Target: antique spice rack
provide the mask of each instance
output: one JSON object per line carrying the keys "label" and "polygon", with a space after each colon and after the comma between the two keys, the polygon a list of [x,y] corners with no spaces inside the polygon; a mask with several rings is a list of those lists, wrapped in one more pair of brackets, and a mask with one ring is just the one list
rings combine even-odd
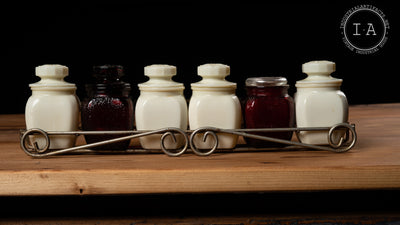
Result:
{"label": "antique spice rack", "polygon": [[[204,127],[193,130],[184,130],[177,128],[164,128],[156,130],[144,131],[136,131],[138,130],[127,131],[46,131],[38,129],[21,130],[20,143],[22,150],[28,155],[32,157],[45,157],[73,152],[80,150],[86,150],[94,147],[156,134],[162,134],[160,141],[160,148],[166,155],[175,157],[184,154],[190,148],[193,153],[200,156],[206,156],[210,155],[217,150],[218,142],[218,138],[217,133],[222,133],[235,135],[271,142],[311,149],[328,151],[340,153],[349,151],[355,144],[357,140],[357,136],[354,124],[344,123],[340,123],[330,127],[310,127],[288,128],[273,128],[251,129],[223,129],[212,127]],[[54,135],[111,135],[109,134],[120,135],[128,135],[125,136],[84,145],[77,146],[70,148],[53,150],[49,148],[50,144],[50,140],[49,136]],[[275,138],[252,134],[252,132],[295,132],[296,134],[301,131],[328,131],[327,138],[329,145],[325,146],[301,143],[302,142],[284,140]],[[195,135],[202,135],[205,142],[210,135],[214,141],[214,146],[210,149],[199,149],[194,142]],[[182,147],[178,149],[168,149],[165,145],[164,141],[169,136],[176,143],[176,134],[184,136],[184,143]],[[46,143],[43,148],[39,148],[37,142],[31,143],[30,135],[42,135]],[[333,139],[335,132],[344,130],[343,134],[340,138],[336,143]],[[95,152],[99,150],[90,150],[90,152]],[[125,152],[123,151],[112,151],[115,152]]]}

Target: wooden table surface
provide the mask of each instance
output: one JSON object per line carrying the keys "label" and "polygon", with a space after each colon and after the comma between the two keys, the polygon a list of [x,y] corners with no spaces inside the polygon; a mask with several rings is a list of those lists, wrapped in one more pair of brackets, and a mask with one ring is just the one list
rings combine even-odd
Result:
{"label": "wooden table surface", "polygon": [[0,195],[7,196],[33,195],[37,196],[54,195],[130,194],[153,193],[217,193],[269,191],[337,190],[355,190],[400,189],[400,104],[378,104],[376,105],[358,105],[350,107],[350,122],[355,123],[358,139],[356,146],[347,153],[337,153],[308,150],[293,150],[216,153],[207,157],[200,157],[193,154],[186,154],[180,157],[169,157],[163,154],[86,154],[64,155],[38,159],[29,157],[19,147],[19,130],[25,127],[23,115],[0,115]]}

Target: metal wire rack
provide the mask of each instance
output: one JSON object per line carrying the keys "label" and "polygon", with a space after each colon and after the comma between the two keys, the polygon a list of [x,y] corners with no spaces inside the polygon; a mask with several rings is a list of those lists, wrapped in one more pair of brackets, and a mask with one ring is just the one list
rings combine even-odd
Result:
{"label": "metal wire rack", "polygon": [[[208,156],[215,152],[218,148],[219,141],[217,135],[222,133],[227,134],[242,136],[246,138],[256,139],[269,142],[273,142],[291,146],[297,146],[301,148],[329,151],[339,153],[346,152],[353,148],[357,140],[357,136],[354,124],[344,123],[340,123],[330,127],[309,127],[287,128],[272,128],[250,129],[224,129],[213,127],[204,127],[193,130],[184,130],[177,128],[169,127],[156,130],[151,130],[109,131],[46,131],[37,128],[26,130],[21,130],[20,141],[21,149],[28,155],[36,158],[64,154],[72,152],[81,152],[84,150],[92,152],[97,152],[89,149],[99,146],[133,139],[157,134],[161,135],[160,142],[160,148],[166,155],[175,157],[183,154],[189,150],[199,156]],[[50,136],[55,135],[127,135],[125,136],[64,149],[50,149]],[[329,145],[317,145],[302,143],[298,141],[291,141],[260,135],[257,133],[280,132],[294,132],[297,134],[302,131],[326,131]],[[196,135],[202,135],[201,140],[205,142],[208,138],[212,137],[213,141],[212,147],[208,149],[201,149],[197,147],[194,140]],[[165,141],[169,136],[173,142],[177,141],[176,134],[183,137],[183,144],[176,149],[171,149],[166,146]],[[44,141],[43,146],[39,146],[35,140],[39,137]],[[29,137],[35,135],[34,139]],[[128,153],[129,151],[121,151]],[[339,138],[336,137],[340,134]]]}

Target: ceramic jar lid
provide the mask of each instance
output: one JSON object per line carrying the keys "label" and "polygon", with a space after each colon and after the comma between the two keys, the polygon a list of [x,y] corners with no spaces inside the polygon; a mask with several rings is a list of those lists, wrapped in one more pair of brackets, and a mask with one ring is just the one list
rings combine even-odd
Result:
{"label": "ceramic jar lid", "polygon": [[154,64],[152,65],[146,66],[144,69],[144,74],[150,78],[150,80],[146,82],[139,84],[138,85],[140,90],[161,91],[166,91],[183,90],[185,86],[181,83],[176,82],[172,80],[172,77],[177,74],[177,70],[175,66],[163,64]]}
{"label": "ceramic jar lid", "polygon": [[65,90],[69,89],[71,90],[75,90],[76,88],[75,84],[64,81],[64,77],[68,76],[69,69],[65,66],[57,64],[47,64],[36,67],[35,70],[36,76],[38,76],[42,79],[40,81],[29,85],[32,89],[39,90],[61,89]]}
{"label": "ceramic jar lid", "polygon": [[236,83],[230,82],[225,80],[225,77],[229,75],[230,73],[230,68],[228,65],[220,64],[215,63],[217,64],[206,64],[198,66],[198,75],[202,77],[203,78],[201,81],[194,83],[191,84],[192,89],[211,88],[221,88],[236,89]]}
{"label": "ceramic jar lid", "polygon": [[331,76],[331,73],[335,71],[336,70],[336,66],[334,62],[324,60],[322,61],[311,61],[303,64],[302,67],[302,71],[308,75],[308,77],[302,80],[296,82],[296,87],[321,87],[340,86],[342,82],[342,79],[338,79]]}

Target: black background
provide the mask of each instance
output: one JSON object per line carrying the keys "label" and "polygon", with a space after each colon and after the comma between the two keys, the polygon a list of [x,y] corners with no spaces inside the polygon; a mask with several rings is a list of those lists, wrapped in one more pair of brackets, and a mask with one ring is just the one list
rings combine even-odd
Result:
{"label": "black background", "polygon": [[[297,80],[304,79],[306,75],[301,73],[301,65],[307,61],[324,59],[336,62],[338,70],[332,75],[344,80],[342,88],[348,99],[350,104],[360,104],[400,102],[397,70],[399,44],[398,31],[398,15],[393,4],[372,1],[322,2],[302,2],[299,4],[239,1],[226,2],[206,1],[150,1],[126,3],[117,1],[76,3],[59,1],[58,2],[13,3],[2,6],[2,63],[1,74],[2,86],[1,91],[2,101],[0,113],[23,113],[27,99],[31,94],[28,84],[40,80],[35,76],[34,68],[39,65],[53,63],[67,65],[70,70],[70,76],[65,79],[78,85],[77,95],[81,98],[85,95],[84,84],[90,82],[92,65],[111,64],[120,64],[126,68],[126,76],[122,79],[132,84],[132,98],[136,99],[140,95],[136,85],[147,80],[143,73],[143,67],[152,64],[170,64],[178,67],[178,75],[173,79],[186,85],[185,95],[189,99],[191,95],[190,84],[201,79],[196,74],[198,65],[206,63],[223,63],[231,66],[231,76],[226,78],[238,84],[237,96],[245,97],[244,82],[247,77],[256,76],[287,76],[290,86],[290,95],[296,91],[294,85]],[[390,24],[387,43],[379,51],[368,55],[360,55],[347,48],[343,42],[340,24],[343,17],[348,10],[360,4],[370,4],[382,10]]]}
{"label": "black background", "polygon": [[[291,94],[295,93],[294,82],[306,77],[301,71],[301,64],[312,60],[325,59],[337,62],[337,71],[333,75],[344,80],[342,88],[351,104],[400,102],[398,68],[399,39],[398,34],[398,13],[394,4],[370,1],[348,1],[340,3],[336,1],[308,2],[301,1],[297,4],[287,4],[232,1],[228,3],[209,1],[150,1],[141,2],[133,1],[129,4],[116,1],[76,3],[62,1],[39,3],[13,1],[2,6],[0,12],[2,45],[1,52],[1,100],[0,113],[23,113],[27,99],[31,94],[28,84],[39,80],[34,74],[34,68],[39,65],[53,63],[62,64],[70,67],[70,75],[66,80],[77,84],[80,98],[84,95],[84,84],[90,82],[91,66],[108,63],[121,64],[127,69],[124,80],[133,84],[132,97],[137,98],[139,94],[136,84],[146,81],[142,67],[156,63],[172,64],[178,67],[178,74],[174,79],[186,85],[185,96],[190,97],[190,83],[200,79],[196,74],[197,66],[206,63],[224,63],[231,66],[231,75],[226,79],[238,83],[238,96],[244,97],[244,79],[253,76],[286,76],[289,81]],[[174,215],[179,219],[189,216],[207,215],[212,216],[257,214],[290,215],[297,214],[314,215],[318,213],[346,215],[350,212],[375,212],[386,213],[390,210],[398,211],[399,192],[384,190],[383,191],[345,192],[266,193],[190,195],[74,196],[44,197],[19,197],[1,198],[4,206],[2,215],[21,218],[34,216],[49,217],[61,216],[67,218],[74,217],[144,215],[144,217]],[[349,9],[360,4],[372,4],[383,11],[390,24],[387,44],[377,52],[369,55],[360,55],[348,49],[343,42],[340,27],[341,20]]]}

